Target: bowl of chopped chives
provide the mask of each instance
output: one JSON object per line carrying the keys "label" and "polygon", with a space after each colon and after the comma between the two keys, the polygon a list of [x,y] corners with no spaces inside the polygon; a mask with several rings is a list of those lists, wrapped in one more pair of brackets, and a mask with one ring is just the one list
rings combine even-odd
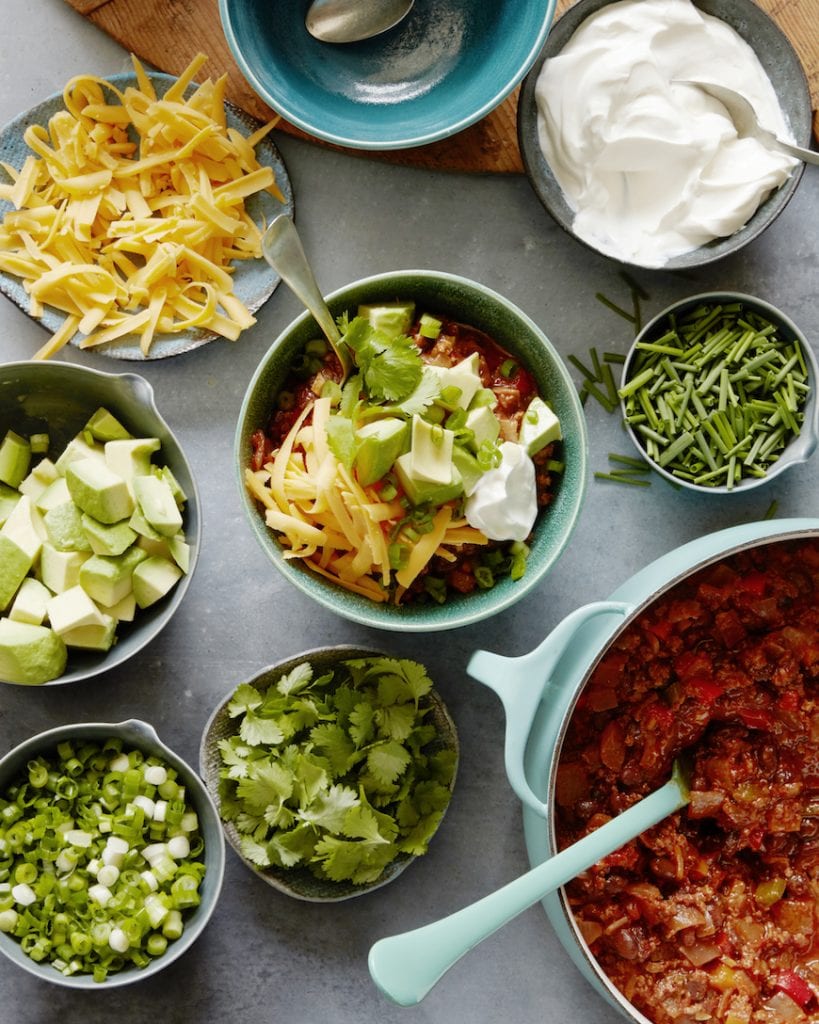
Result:
{"label": "bowl of chopped chives", "polygon": [[82,723],[57,727],[27,739],[0,758],[0,952],[35,977],[73,989],[114,988],[152,976],[182,955],[202,932],[216,906],[224,871],[224,841],[218,814],[204,784],[191,767],[161,741],[151,726],[137,719],[116,723]]}
{"label": "bowl of chopped chives", "polygon": [[736,493],[763,485],[786,470],[805,462],[815,450],[819,433],[816,387],[819,365],[806,337],[787,315],[763,299],[740,293],[713,292],[695,295],[670,306],[646,325],[636,338],[624,364],[619,395],[625,426],[638,450],[655,470],[677,485],[704,492]]}

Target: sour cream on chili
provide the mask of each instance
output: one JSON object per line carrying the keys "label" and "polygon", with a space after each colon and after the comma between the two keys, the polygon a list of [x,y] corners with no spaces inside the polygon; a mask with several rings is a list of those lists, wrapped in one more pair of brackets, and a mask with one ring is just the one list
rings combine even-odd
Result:
{"label": "sour cream on chili", "polygon": [[532,530],[537,514],[536,478],[534,464],[522,446],[513,442],[505,442],[500,445],[501,461],[498,466],[484,473],[465,503],[464,514],[470,525],[480,530],[491,540],[524,541]]}
{"label": "sour cream on chili", "polygon": [[545,61],[536,85],[539,143],[574,215],[574,233],[601,252],[630,263],[654,268],[715,238],[731,235],[745,224],[768,194],[787,179],[797,162],[786,155],[769,151],[753,138],[739,138],[724,106],[694,86],[680,84],[680,80],[700,80],[730,87],[750,100],[763,124],[785,139],[793,139],[769,78],[751,47],[726,23],[697,9],[689,0],[621,0],[604,7],[584,21],[558,56]]}

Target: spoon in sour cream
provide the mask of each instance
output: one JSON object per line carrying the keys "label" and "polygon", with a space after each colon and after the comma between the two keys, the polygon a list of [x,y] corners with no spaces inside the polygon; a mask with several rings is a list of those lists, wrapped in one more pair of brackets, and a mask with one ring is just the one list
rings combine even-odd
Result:
{"label": "spoon in sour cream", "polygon": [[305,18],[306,28],[311,35],[320,41],[334,43],[348,43],[370,38],[386,31],[398,24],[409,12],[415,0],[314,0]]}
{"label": "spoon in sour cream", "polygon": [[311,313],[330,344],[338,359],[342,369],[342,383],[349,375],[352,364],[350,351],[341,341],[341,334],[318,286],[293,220],[285,213],[274,218],[262,236],[261,249],[265,259]]}
{"label": "spoon in sour cream", "polygon": [[696,87],[722,103],[735,127],[739,138],[750,137],[754,138],[767,148],[780,151],[797,158],[809,164],[819,165],[819,153],[786,142],[760,124],[753,106],[744,96],[732,89],[718,84],[691,80],[675,80],[674,84],[688,85]]}

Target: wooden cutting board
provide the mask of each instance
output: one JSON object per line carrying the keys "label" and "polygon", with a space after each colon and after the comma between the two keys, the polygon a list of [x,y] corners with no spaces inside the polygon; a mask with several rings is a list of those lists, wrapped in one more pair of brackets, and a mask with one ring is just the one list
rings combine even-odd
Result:
{"label": "wooden cutting board", "polygon": [[[179,74],[199,51],[210,57],[207,72],[213,77],[228,73],[227,95],[236,105],[261,120],[268,120],[274,113],[249,87],[231,56],[221,26],[216,0],[65,0],[68,4],[137,56],[165,73]],[[452,137],[426,146],[394,151],[350,151],[360,156],[373,157],[389,162],[432,169],[474,172],[515,173],[523,171],[516,133],[516,114],[518,89],[483,120]],[[819,138],[819,0],[758,0],[761,7],[774,17],[797,51],[809,81],[814,113],[814,130]],[[278,127],[295,137],[312,138],[283,120]],[[558,14],[570,6],[573,0],[558,0]],[[318,145],[329,145],[314,139]]]}

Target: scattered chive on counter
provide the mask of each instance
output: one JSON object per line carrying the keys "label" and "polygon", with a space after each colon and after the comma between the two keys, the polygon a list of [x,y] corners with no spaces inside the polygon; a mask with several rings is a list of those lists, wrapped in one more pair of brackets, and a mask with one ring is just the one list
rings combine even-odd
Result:
{"label": "scattered chive on counter", "polygon": [[807,364],[798,339],[784,336],[781,328],[743,302],[704,302],[682,315],[670,315],[659,322],[649,337],[636,341],[624,385],[619,390],[627,424],[648,459],[672,477],[702,487],[726,486],[730,490],[746,478],[764,477],[791,440],[799,434],[804,418],[803,410],[810,388]]}
{"label": "scattered chive on counter", "polygon": [[203,840],[199,832],[198,818],[172,768],[137,749],[125,749],[120,738],[111,737],[102,742],[60,743],[52,753],[31,759],[22,774],[0,796],[0,931],[17,940],[33,961],[50,963],[62,975],[91,974],[98,983],[124,968],[144,968],[183,933],[185,915],[200,903],[199,888],[205,873]]}

